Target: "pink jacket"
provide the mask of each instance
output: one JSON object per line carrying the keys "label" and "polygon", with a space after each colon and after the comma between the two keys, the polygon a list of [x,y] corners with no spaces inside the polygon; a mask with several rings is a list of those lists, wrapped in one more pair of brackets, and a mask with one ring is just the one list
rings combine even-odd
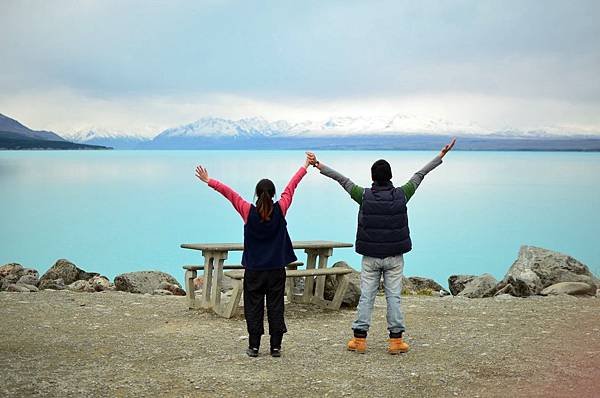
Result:
{"label": "pink jacket", "polygon": [[[235,191],[223,183],[217,180],[210,178],[208,184],[209,186],[217,191],[230,201],[233,206],[243,219],[244,224],[246,224],[252,203],[246,201]],[[296,187],[307,172],[305,168],[301,167],[294,175],[289,182],[282,193],[278,202],[284,217],[291,204]]]}

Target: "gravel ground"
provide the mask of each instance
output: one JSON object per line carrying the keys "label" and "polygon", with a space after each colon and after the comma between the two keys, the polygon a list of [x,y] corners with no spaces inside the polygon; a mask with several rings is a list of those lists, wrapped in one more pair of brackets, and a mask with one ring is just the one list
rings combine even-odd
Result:
{"label": "gravel ground", "polygon": [[355,311],[332,312],[297,304],[287,305],[286,316],[289,332],[285,337],[282,358],[271,358],[268,354],[268,335],[264,339],[260,358],[248,358],[244,352],[247,342],[243,318],[226,320],[204,312],[187,310],[185,298],[128,294],[119,292],[75,293],[64,291],[42,291],[38,293],[0,293],[0,366],[2,377],[0,396],[366,396],[472,396],[559,396],[596,397],[600,395],[600,299],[567,297],[492,299],[405,297],[404,306],[411,352],[393,357],[386,353],[385,299],[378,296],[366,355],[349,352],[345,349]]}

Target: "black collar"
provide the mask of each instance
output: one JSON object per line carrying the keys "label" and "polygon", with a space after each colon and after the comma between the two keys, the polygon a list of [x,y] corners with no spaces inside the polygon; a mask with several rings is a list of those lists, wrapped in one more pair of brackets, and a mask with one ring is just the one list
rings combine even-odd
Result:
{"label": "black collar", "polygon": [[394,189],[394,186],[392,182],[390,181],[385,181],[387,182],[379,183],[373,182],[372,185],[371,189],[375,191],[382,191]]}

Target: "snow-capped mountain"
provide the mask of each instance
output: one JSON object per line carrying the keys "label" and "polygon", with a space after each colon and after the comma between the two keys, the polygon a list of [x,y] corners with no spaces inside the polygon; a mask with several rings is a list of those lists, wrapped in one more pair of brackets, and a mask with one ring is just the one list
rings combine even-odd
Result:
{"label": "snow-capped mountain", "polygon": [[164,130],[152,139],[137,134],[127,134],[96,128],[82,130],[64,137],[74,142],[107,146],[117,149],[292,149],[313,148],[334,149],[338,148],[353,149],[432,149],[442,147],[452,135],[461,137],[459,141],[462,148],[470,150],[553,150],[565,150],[565,140],[572,138],[579,140],[576,144],[567,144],[575,150],[589,150],[589,144],[582,144],[581,136],[557,135],[554,130],[536,129],[521,131],[508,127],[496,131],[485,128],[475,123],[458,123],[441,118],[430,118],[406,114],[397,114],[391,117],[332,117],[322,120],[309,120],[294,122],[284,120],[270,121],[260,117],[245,118],[237,120],[215,117],[204,117],[194,122]]}
{"label": "snow-capped mountain", "polygon": [[89,129],[85,129],[71,134],[64,134],[63,136],[68,140],[73,142],[98,145],[109,146],[118,149],[136,149],[144,143],[149,141],[150,139],[141,135],[118,132],[110,131],[100,128],[93,128]]}
{"label": "snow-capped mountain", "polygon": [[166,130],[159,134],[155,139],[203,137],[247,137],[258,136],[269,137],[304,136],[308,137],[321,136],[336,136],[363,135],[375,133],[384,134],[425,134],[473,133],[484,131],[481,127],[473,123],[467,124],[456,124],[444,119],[428,119],[415,116],[398,114],[391,118],[375,117],[334,117],[319,121],[306,121],[293,123],[283,120],[271,122],[259,117],[234,120],[210,117],[205,117],[195,122]]}

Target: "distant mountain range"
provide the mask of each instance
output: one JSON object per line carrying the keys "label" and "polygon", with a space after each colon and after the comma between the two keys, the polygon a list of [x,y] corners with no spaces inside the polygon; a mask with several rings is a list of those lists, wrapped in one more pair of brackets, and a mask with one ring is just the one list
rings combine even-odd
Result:
{"label": "distant mountain range", "polygon": [[[68,140],[78,144],[111,147],[118,149],[303,149],[432,150],[441,148],[453,136],[459,136],[456,149],[461,150],[513,150],[536,151],[600,151],[600,137],[592,136],[550,134],[544,131],[501,131],[484,134],[484,129],[474,123],[461,125],[442,119],[426,119],[401,114],[388,118],[337,117],[318,122],[312,121],[293,123],[282,120],[271,122],[258,117],[235,120],[212,117],[205,117],[191,123],[165,130],[153,138],[128,133],[112,132],[99,128],[88,129],[63,136]],[[48,132],[32,132],[39,134],[51,134],[61,140],[56,134]],[[16,121],[9,119],[23,128],[31,131]]]}
{"label": "distant mountain range", "polygon": [[29,128],[17,121],[0,113],[0,150],[5,149],[13,150],[14,149],[100,149],[109,149],[111,148],[70,142],[64,139],[55,133],[48,131],[36,131]]}

